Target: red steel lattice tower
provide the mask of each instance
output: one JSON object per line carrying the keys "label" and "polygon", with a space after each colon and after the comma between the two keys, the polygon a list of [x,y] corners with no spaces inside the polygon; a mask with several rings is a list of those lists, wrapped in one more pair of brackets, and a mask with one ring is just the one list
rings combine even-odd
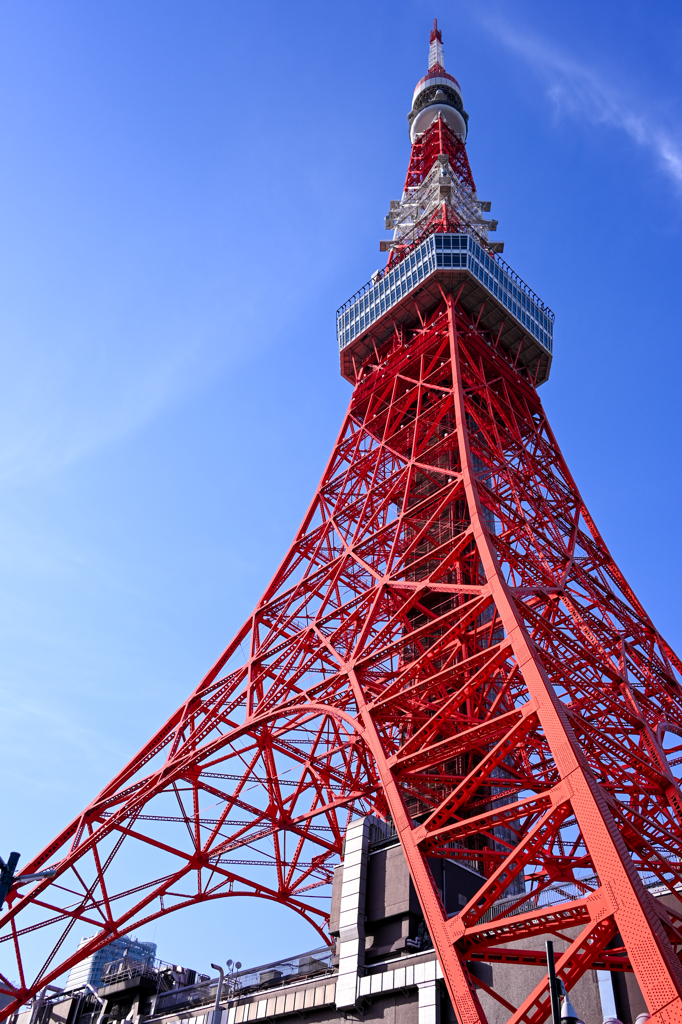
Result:
{"label": "red steel lattice tower", "polygon": [[[342,371],[354,388],[348,412],[315,496],[289,551],[255,610],[196,690],[109,785],[24,869],[24,874],[54,868],[53,876],[14,886],[1,917],[2,989],[15,997],[1,1017],[111,939],[192,903],[249,894],[288,905],[326,936],[323,894],[351,817],[371,813],[394,822],[459,1021],[468,1024],[485,1019],[467,963],[515,958],[514,942],[537,937],[538,951],[523,949],[524,962],[543,962],[542,935],[575,935],[555,965],[568,990],[589,968],[635,972],[651,1015],[668,1024],[682,1019],[682,913],[650,895],[652,882],[673,892],[682,884],[681,800],[678,775],[682,714],[679,660],[657,631],[614,562],[579,494],[547,421],[537,390],[551,369],[553,315],[501,259],[474,185],[464,146],[467,125],[458,83],[444,69],[440,33],[433,27],[429,72],[417,86],[410,115],[412,155],[402,200],[391,203],[389,263],[336,314]],[[437,857],[478,865],[482,887],[458,915],[447,917],[429,865]],[[514,1023],[539,1024],[550,1014],[546,977],[517,1008],[496,993]],[[37,936],[48,951],[29,974],[30,942]],[[96,933],[74,954],[76,924]]]}

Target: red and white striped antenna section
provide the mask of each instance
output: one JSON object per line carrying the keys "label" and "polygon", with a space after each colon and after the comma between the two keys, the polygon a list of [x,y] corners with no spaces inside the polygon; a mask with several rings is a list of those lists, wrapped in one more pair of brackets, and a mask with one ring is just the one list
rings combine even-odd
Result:
{"label": "red and white striped antenna section", "polygon": [[434,26],[430,36],[429,61],[429,71],[437,64],[444,69],[444,60],[443,51],[442,34],[437,25],[437,19],[434,18]]}

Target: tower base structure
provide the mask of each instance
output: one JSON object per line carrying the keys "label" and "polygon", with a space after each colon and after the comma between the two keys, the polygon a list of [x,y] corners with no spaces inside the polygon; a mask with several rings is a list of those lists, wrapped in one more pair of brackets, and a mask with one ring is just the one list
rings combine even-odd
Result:
{"label": "tower base structure", "polygon": [[[105,976],[96,982],[96,993],[77,985],[64,992],[55,989],[17,1015],[12,1024],[91,1024],[93,1016],[142,1024],[175,1024],[191,1015],[196,1024],[238,1024],[265,1019],[287,1024],[304,1019],[309,1024],[336,1024],[355,1019],[383,1024],[455,1024],[456,1018],[397,836],[385,822],[370,816],[353,820],[346,833],[344,857],[335,869],[330,927],[335,947],[322,947],[255,967],[248,965],[230,973],[219,994],[218,978],[177,976],[162,962],[142,962],[127,958],[107,965]],[[545,973],[544,950],[532,939],[518,939],[515,946],[500,947],[494,959],[470,963],[478,996],[490,1024],[502,1024]],[[574,987],[570,996],[580,1018],[593,1023],[610,1017],[633,1023],[647,1009],[632,971],[610,973],[599,959]],[[448,913],[457,913],[484,881],[474,867],[443,859],[430,863]],[[567,929],[564,939],[552,934],[558,958],[576,936],[576,929]],[[680,901],[664,895],[656,898],[676,907]],[[213,1011],[218,996],[218,1017]]]}

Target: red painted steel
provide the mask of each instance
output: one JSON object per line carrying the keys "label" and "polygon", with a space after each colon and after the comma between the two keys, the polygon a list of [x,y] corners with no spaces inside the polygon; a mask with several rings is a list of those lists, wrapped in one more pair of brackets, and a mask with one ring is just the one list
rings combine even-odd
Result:
{"label": "red painted steel", "polygon": [[[653,899],[644,883],[654,880],[673,894],[682,881],[679,772],[682,729],[681,662],[660,636],[611,557],[568,471],[535,390],[453,292],[443,291],[441,301],[413,330],[401,329],[358,382],[329,463],[294,542],[254,612],[193,694],[106,788],[23,872],[54,866],[58,874],[11,895],[2,918],[3,988],[16,996],[0,1018],[112,938],[190,904],[238,895],[257,896],[289,906],[326,936],[327,915],[322,901],[350,814],[377,813],[395,823],[460,1024],[485,1020],[468,964],[475,960],[538,963],[539,952],[518,950],[518,941],[575,928],[556,970],[569,989],[590,967],[634,971],[653,1017],[667,1024],[682,1019],[682,912]],[[448,919],[428,863],[438,856],[475,864],[486,881],[470,903]],[[513,1023],[539,1024],[549,1013],[546,977],[517,1009],[497,994]],[[86,930],[94,937],[76,954],[74,941]]]}
{"label": "red painted steel", "polygon": [[459,178],[475,192],[475,186],[464,142],[449,126],[446,121],[439,116],[426,131],[416,139],[412,147],[410,161],[406,177],[404,190],[421,184],[440,155],[447,155],[451,166]]}

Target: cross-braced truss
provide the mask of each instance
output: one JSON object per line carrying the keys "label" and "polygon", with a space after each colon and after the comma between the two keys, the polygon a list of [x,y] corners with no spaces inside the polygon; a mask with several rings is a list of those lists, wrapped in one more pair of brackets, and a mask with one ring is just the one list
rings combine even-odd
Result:
{"label": "cross-braced truss", "polygon": [[413,145],[403,195],[399,203],[393,204],[386,223],[395,230],[391,244],[392,260],[419,241],[430,231],[470,231],[487,247],[490,222],[483,218],[464,143],[439,115],[424,133],[419,136]]}
{"label": "cross-braced truss", "polygon": [[[12,893],[1,919],[2,987],[16,997],[1,1016],[114,937],[190,904],[236,895],[256,895],[289,906],[326,935],[325,893],[349,816],[371,812],[393,819],[460,1023],[485,1020],[467,963],[514,958],[514,941],[579,929],[556,965],[568,989],[587,969],[634,970],[650,1011],[666,1022],[680,1019],[682,916],[653,898],[646,887],[653,879],[672,892],[682,883],[681,797],[677,778],[682,742],[680,663],[655,629],[615,564],[580,498],[534,390],[459,305],[457,295],[447,293],[420,329],[397,336],[392,351],[358,384],[328,466],[295,541],[253,614],[194,693],[107,788],[24,871],[57,868],[54,876]],[[475,863],[485,882],[470,903],[448,920],[428,864],[434,856]],[[515,1009],[498,993],[513,1023],[538,1024],[549,1015],[546,979]],[[48,951],[29,974],[31,942]],[[523,963],[542,963],[542,948],[523,951]],[[88,929],[95,936],[75,954],[75,937]]]}

